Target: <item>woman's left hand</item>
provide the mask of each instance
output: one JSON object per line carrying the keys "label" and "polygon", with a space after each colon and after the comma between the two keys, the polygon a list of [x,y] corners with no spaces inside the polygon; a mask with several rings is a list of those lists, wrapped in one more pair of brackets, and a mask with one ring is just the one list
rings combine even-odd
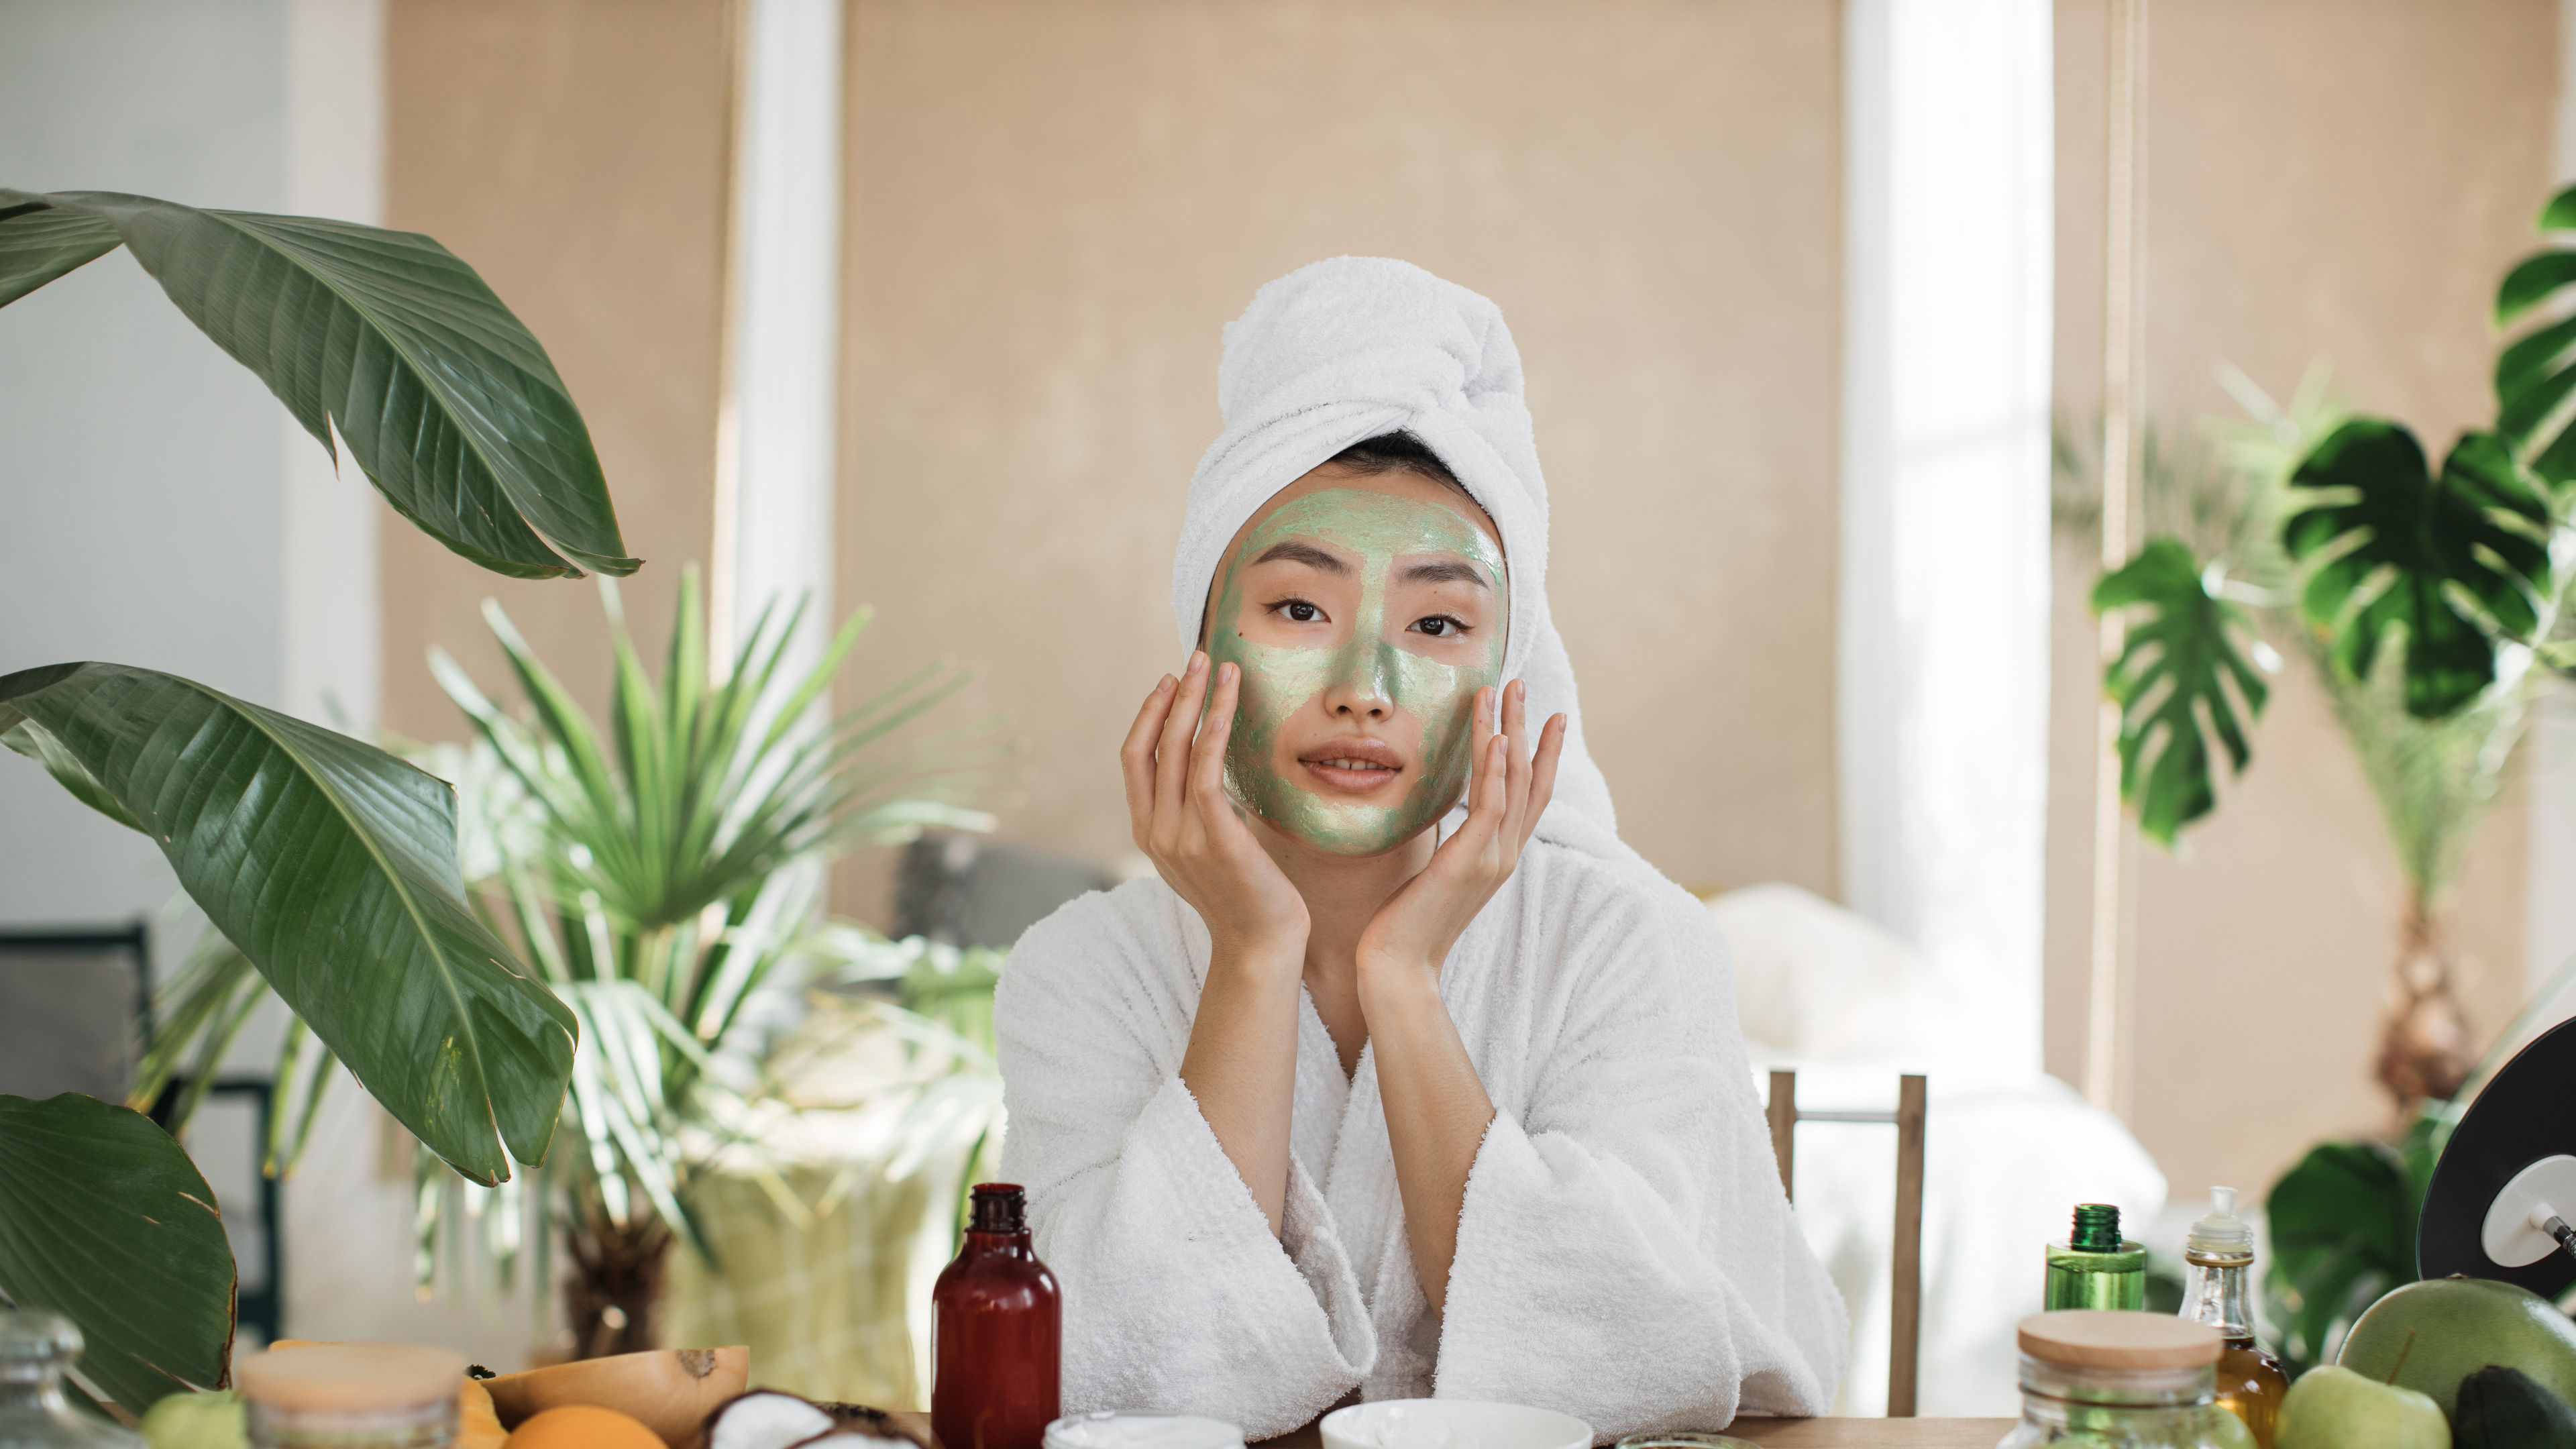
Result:
{"label": "woman's left hand", "polygon": [[[1359,940],[1356,955],[1363,996],[1373,984],[1418,984],[1435,980],[1448,952],[1478,912],[1515,870],[1523,848],[1550,799],[1565,731],[1565,715],[1549,718],[1533,753],[1524,748],[1526,683],[1515,680],[1500,690],[1480,689],[1474,703],[1469,813],[1461,829],[1439,845],[1428,865],[1379,907]],[[1495,729],[1496,703],[1500,703],[1501,729]]]}

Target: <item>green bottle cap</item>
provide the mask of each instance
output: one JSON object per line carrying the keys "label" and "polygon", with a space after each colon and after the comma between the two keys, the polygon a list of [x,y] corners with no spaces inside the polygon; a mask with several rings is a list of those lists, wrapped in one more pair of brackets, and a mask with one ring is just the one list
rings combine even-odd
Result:
{"label": "green bottle cap", "polygon": [[2073,1225],[2069,1241],[2070,1249],[2090,1252],[2119,1252],[2122,1246],[2118,1207],[2110,1204],[2078,1204],[2074,1210]]}

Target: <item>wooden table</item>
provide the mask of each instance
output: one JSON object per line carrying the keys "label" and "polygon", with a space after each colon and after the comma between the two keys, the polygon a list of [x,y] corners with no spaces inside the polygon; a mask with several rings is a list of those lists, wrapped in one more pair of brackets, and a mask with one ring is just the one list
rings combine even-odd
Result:
{"label": "wooden table", "polygon": [[[1811,1419],[1739,1419],[1723,1432],[1772,1449],[1993,1449],[2016,1424],[2010,1419],[1911,1418],[1907,1419],[1826,1417]],[[1276,1449],[1322,1449],[1318,1427],[1313,1424],[1263,1443]]]}
{"label": "wooden table", "polygon": [[[1828,1417],[1812,1419],[1740,1419],[1724,1432],[1770,1449],[1992,1449],[2014,1427],[2014,1419],[1919,1418],[1905,1419]],[[1262,1443],[1279,1449],[1322,1449],[1318,1425],[1312,1424]],[[927,1414],[898,1413],[896,1417],[916,1426],[928,1438]]]}

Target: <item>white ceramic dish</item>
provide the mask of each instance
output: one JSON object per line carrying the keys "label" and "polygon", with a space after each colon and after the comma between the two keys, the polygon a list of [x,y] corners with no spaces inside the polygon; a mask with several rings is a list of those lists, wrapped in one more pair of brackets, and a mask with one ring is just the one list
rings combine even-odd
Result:
{"label": "white ceramic dish", "polygon": [[1561,1413],[1512,1404],[1429,1399],[1366,1402],[1325,1415],[1319,1426],[1325,1449],[1589,1449],[1594,1437],[1591,1427],[1583,1421]]}
{"label": "white ceramic dish", "polygon": [[1203,1417],[1101,1411],[1062,1417],[1049,1424],[1044,1432],[1044,1449],[1245,1449],[1242,1431],[1234,1424]]}

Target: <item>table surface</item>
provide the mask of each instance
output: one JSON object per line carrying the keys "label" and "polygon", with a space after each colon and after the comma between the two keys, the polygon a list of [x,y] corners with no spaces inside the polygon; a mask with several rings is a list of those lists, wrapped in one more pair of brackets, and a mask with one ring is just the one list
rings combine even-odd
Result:
{"label": "table surface", "polygon": [[[1770,1449],[1993,1449],[2016,1424],[2012,1419],[1907,1419],[1829,1417],[1810,1419],[1739,1419],[1723,1432]],[[1317,1427],[1313,1424],[1264,1443],[1277,1449],[1320,1449],[1322,1441]]]}
{"label": "table surface", "polygon": [[[2014,1427],[2015,1420],[1995,1418],[1903,1419],[1830,1417],[1811,1419],[1742,1419],[1727,1428],[1726,1433],[1772,1449],[1992,1449]],[[1322,1439],[1315,1423],[1263,1443],[1278,1449],[1320,1449]],[[902,1413],[897,1417],[914,1424],[928,1437],[927,1414]]]}

